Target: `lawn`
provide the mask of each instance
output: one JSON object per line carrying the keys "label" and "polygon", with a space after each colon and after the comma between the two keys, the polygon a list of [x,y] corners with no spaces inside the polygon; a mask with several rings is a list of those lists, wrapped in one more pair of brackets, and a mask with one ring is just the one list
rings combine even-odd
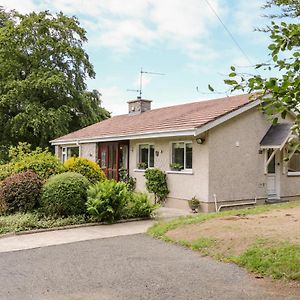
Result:
{"label": "lawn", "polygon": [[269,276],[276,279],[284,279],[300,281],[300,202],[294,202],[285,204],[257,206],[253,208],[225,211],[220,213],[200,214],[188,217],[176,219],[172,221],[164,223],[158,223],[149,229],[148,234],[163,240],[179,244],[197,251],[202,255],[207,255],[219,260],[227,262],[233,262],[245,268],[262,276]]}

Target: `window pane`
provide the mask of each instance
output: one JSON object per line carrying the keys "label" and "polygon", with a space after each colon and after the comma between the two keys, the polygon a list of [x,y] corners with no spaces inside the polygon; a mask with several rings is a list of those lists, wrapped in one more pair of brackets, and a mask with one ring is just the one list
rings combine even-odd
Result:
{"label": "window pane", "polygon": [[186,169],[192,169],[192,143],[188,143],[184,146],[186,146]]}
{"label": "window pane", "polygon": [[298,151],[296,152],[295,152],[293,156],[291,158],[288,165],[288,171],[291,172],[300,172],[300,152]]}
{"label": "window pane", "polygon": [[[275,155],[270,162],[268,166],[268,173],[271,174],[275,174]],[[273,151],[272,150],[268,150],[268,160],[271,155]]]}
{"label": "window pane", "polygon": [[183,142],[181,143],[173,143],[172,146],[172,163],[176,163],[181,165],[184,166],[184,144]]}
{"label": "window pane", "polygon": [[79,147],[70,147],[68,148],[67,149],[67,156],[68,158],[73,157],[79,157]]}
{"label": "window pane", "polygon": [[150,145],[150,154],[149,163],[149,167],[154,167],[154,145]]}
{"label": "window pane", "polygon": [[143,145],[140,145],[139,148],[139,163],[146,163],[148,167],[148,152],[149,148],[147,144]]}

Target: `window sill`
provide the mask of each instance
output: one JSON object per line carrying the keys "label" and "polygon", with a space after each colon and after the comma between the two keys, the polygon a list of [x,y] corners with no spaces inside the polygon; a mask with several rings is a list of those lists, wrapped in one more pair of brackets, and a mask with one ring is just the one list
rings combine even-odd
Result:
{"label": "window sill", "polygon": [[136,172],[140,172],[144,173],[146,170],[147,169],[135,169],[132,171]]}
{"label": "window sill", "polygon": [[189,175],[193,175],[193,171],[191,170],[174,171],[170,170],[171,171],[166,171],[167,174],[178,174]]}
{"label": "window sill", "polygon": [[288,174],[288,177],[291,177],[300,176],[300,172],[288,172],[287,176]]}

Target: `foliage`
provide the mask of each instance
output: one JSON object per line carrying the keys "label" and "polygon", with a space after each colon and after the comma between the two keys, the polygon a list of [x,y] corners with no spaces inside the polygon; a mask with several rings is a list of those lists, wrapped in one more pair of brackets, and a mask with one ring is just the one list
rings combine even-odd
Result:
{"label": "foliage", "polygon": [[41,214],[34,212],[32,213],[18,213],[10,215],[0,216],[0,234],[3,234],[11,232],[16,232],[32,230],[37,229],[43,229],[52,228],[70,225],[81,224],[86,223],[92,221],[88,219],[83,215],[75,216],[71,216],[63,218],[59,217],[47,217]]}
{"label": "foliage", "polygon": [[1,165],[0,166],[0,181],[8,177],[14,173],[13,168],[13,164],[9,163]]}
{"label": "foliage", "polygon": [[14,145],[19,141],[26,141],[35,146],[44,147],[48,145],[48,141],[52,139],[109,117],[109,113],[101,107],[100,93],[95,90],[87,92],[86,78],[95,78],[95,72],[87,54],[82,45],[87,41],[86,32],[75,17],[68,17],[61,12],[53,15],[48,11],[23,15],[12,11],[6,12],[0,8],[0,129],[0,140],[3,145]]}
{"label": "foliage", "polygon": [[171,165],[170,163],[170,168],[173,170],[181,171],[184,167],[182,167],[184,166],[178,163],[172,163]]}
{"label": "foliage", "polygon": [[48,179],[52,175],[58,174],[64,172],[65,170],[64,166],[56,156],[51,153],[48,149],[44,150],[40,148],[35,148],[37,149],[27,154],[17,156],[13,163],[13,172],[16,173],[28,170],[32,170],[42,179]]}
{"label": "foliage", "polygon": [[[280,115],[284,119],[289,111],[294,111],[298,115],[295,121],[293,129],[297,137],[300,138],[300,110],[299,108],[300,100],[300,26],[299,22],[292,23],[289,19],[289,23],[272,21],[270,26],[264,30],[270,33],[271,44],[268,47],[272,62],[270,63],[260,63],[254,67],[259,71],[277,71],[278,76],[263,76],[259,74],[253,75],[248,75],[237,72],[234,66],[231,67],[231,72],[228,79],[225,80],[225,83],[231,86],[231,91],[240,90],[246,91],[250,93],[256,93],[255,97],[261,100],[261,109],[272,119],[274,124],[276,124]],[[276,6],[282,8],[283,12],[279,17],[283,17],[299,16],[300,8],[300,2],[292,0],[270,0],[268,6]],[[278,17],[274,15],[270,17]]]}
{"label": "foliage", "polygon": [[18,211],[23,212],[32,211],[37,205],[39,201],[41,193],[42,186],[42,182],[35,173],[31,171],[28,171],[12,175],[1,182],[0,187],[0,205],[6,212],[11,213]]}
{"label": "foliage", "polygon": [[300,245],[295,244],[291,244],[287,242],[283,243],[275,243],[273,242],[260,240],[249,248],[246,252],[236,259],[237,263],[247,268],[249,271],[258,273],[262,275],[271,276],[275,279],[279,279],[283,278],[293,280],[300,280]]}
{"label": "foliage", "polygon": [[153,205],[149,199],[148,195],[144,193],[131,193],[127,204],[125,208],[124,209],[122,217],[125,219],[134,218],[146,218],[151,216],[154,211],[157,207],[157,205]]}
{"label": "foliage", "polygon": [[63,216],[80,215],[85,213],[86,209],[85,205],[87,198],[87,190],[89,185],[89,181],[83,175],[73,172],[67,172],[50,177],[43,187],[43,191],[41,199],[41,206],[46,215],[55,216]]}
{"label": "foliage", "polygon": [[138,169],[140,169],[144,170],[148,168],[148,164],[144,162],[141,162],[137,164]]}
{"label": "foliage", "polygon": [[126,183],[127,187],[128,190],[133,192],[135,190],[136,186],[136,178],[129,176],[128,171],[127,169],[121,169],[120,171],[119,169],[119,174],[120,180]]}
{"label": "foliage", "polygon": [[146,185],[147,190],[151,193],[154,193],[155,197],[155,203],[158,201],[160,203],[164,202],[169,192],[167,182],[166,173],[160,170],[160,169],[155,168],[153,169],[148,169],[145,171]]}
{"label": "foliage", "polygon": [[117,182],[114,180],[106,180],[96,184],[92,186],[88,189],[88,194],[87,209],[88,213],[94,217],[98,221],[112,222],[121,218],[123,209],[127,204],[130,194],[124,182]]}
{"label": "foliage", "polygon": [[79,173],[84,176],[89,180],[91,184],[95,184],[99,181],[103,181],[106,177],[104,173],[100,167],[97,163],[85,158],[75,157],[70,157],[64,164],[67,170],[71,172],[75,172]]}
{"label": "foliage", "polygon": [[195,209],[197,209],[199,207],[200,203],[200,201],[194,196],[192,199],[188,200],[189,207],[194,210]]}

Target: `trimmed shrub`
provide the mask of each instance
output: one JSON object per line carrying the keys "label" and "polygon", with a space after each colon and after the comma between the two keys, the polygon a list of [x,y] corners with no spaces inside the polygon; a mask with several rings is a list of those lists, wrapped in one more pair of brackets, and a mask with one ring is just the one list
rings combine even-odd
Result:
{"label": "trimmed shrub", "polygon": [[13,172],[16,173],[28,170],[32,170],[42,179],[48,179],[50,176],[64,172],[65,172],[65,168],[58,158],[48,151],[48,149],[44,150],[37,148],[37,149],[28,154],[25,154],[14,161],[13,166]]}
{"label": "trimmed shrub", "polygon": [[126,206],[131,193],[127,189],[125,182],[117,182],[114,180],[106,180],[96,184],[92,186],[88,189],[88,194],[87,209],[88,213],[92,215],[96,220],[101,221],[112,222],[121,218],[124,207]]}
{"label": "trimmed shrub", "polygon": [[76,172],[84,176],[89,180],[91,184],[94,184],[100,181],[102,181],[106,179],[106,177],[104,173],[100,167],[97,163],[85,158],[76,157],[72,157],[66,161],[64,165],[68,171],[75,172]]}
{"label": "trimmed shrub", "polygon": [[166,173],[156,168],[152,168],[154,169],[148,169],[145,171],[146,185],[147,190],[151,193],[154,193],[155,198],[155,202],[162,203],[164,202],[169,192],[168,188],[167,181]]}
{"label": "trimmed shrub", "polygon": [[132,193],[127,205],[124,210],[122,218],[126,219],[131,218],[143,218],[150,217],[153,212],[157,207],[157,205],[153,205],[149,199],[148,195],[144,193]]}
{"label": "trimmed shrub", "polygon": [[84,214],[86,212],[86,208],[85,204],[87,199],[87,190],[89,185],[89,181],[82,175],[74,172],[67,172],[61,174],[55,175],[49,178],[45,184],[43,190],[41,200],[41,205],[42,209],[46,215],[57,216],[67,216]]}
{"label": "trimmed shrub", "polygon": [[42,182],[39,178],[38,175],[31,171],[26,171],[10,176],[1,182],[0,187],[0,207],[2,207],[2,210],[11,213],[18,211],[23,212],[31,211],[36,208],[40,198],[42,186]]}

